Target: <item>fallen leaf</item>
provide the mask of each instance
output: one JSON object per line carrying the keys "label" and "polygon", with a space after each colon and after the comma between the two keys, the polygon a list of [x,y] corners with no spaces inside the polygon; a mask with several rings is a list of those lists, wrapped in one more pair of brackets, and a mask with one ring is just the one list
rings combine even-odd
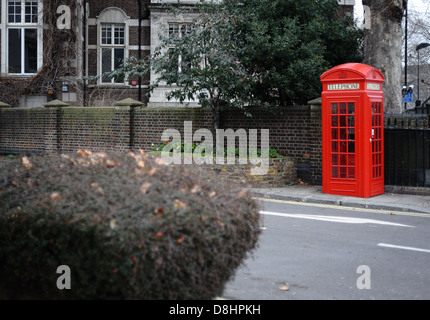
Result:
{"label": "fallen leaf", "polygon": [[289,291],[289,285],[287,284],[280,286],[279,289],[281,291]]}
{"label": "fallen leaf", "polygon": [[19,185],[19,180],[15,179],[12,181],[13,186],[14,185],[15,186]]}
{"label": "fallen leaf", "polygon": [[163,237],[163,233],[162,232],[158,232],[156,235],[157,238],[162,238]]}
{"label": "fallen leaf", "polygon": [[111,219],[110,222],[110,227],[113,231],[114,230],[117,228],[117,223],[115,219]]}
{"label": "fallen leaf", "polygon": [[240,190],[238,194],[239,197],[244,197],[246,194],[247,193],[243,190]]}
{"label": "fallen leaf", "polygon": [[61,199],[62,197],[60,193],[56,192],[52,193],[50,197],[52,203],[53,202],[54,202]]}
{"label": "fallen leaf", "polygon": [[150,187],[151,187],[151,183],[147,182],[146,182],[141,186],[140,191],[144,194],[146,194]]}
{"label": "fallen leaf", "polygon": [[92,155],[92,152],[88,150],[79,149],[77,152],[78,155],[82,156],[86,156],[88,157]]}
{"label": "fallen leaf", "polygon": [[34,166],[30,161],[28,158],[28,156],[27,158],[26,156],[22,158],[22,161],[23,165],[27,168],[25,169],[32,170],[30,169],[34,168]]}
{"label": "fallen leaf", "polygon": [[181,237],[177,239],[176,244],[180,245],[181,244],[183,243],[185,239],[184,236],[181,236]]}
{"label": "fallen leaf", "polygon": [[137,163],[137,166],[143,169],[145,169],[145,164],[143,160],[139,160]]}
{"label": "fallen leaf", "polygon": [[216,192],[214,191],[213,191],[209,194],[209,198],[212,198],[216,196]]}
{"label": "fallen leaf", "polygon": [[97,189],[97,190],[99,193],[104,195],[104,191],[97,183],[93,182],[92,184],[91,182],[91,187]]}
{"label": "fallen leaf", "polygon": [[118,162],[110,159],[105,160],[104,162],[109,169],[114,168],[116,165],[117,167]]}
{"label": "fallen leaf", "polygon": [[154,161],[159,165],[167,165],[167,163],[166,163],[161,159],[163,158],[158,158]]}
{"label": "fallen leaf", "polygon": [[187,207],[187,205],[183,202],[177,199],[176,199],[174,203],[174,207],[184,209],[188,208]]}
{"label": "fallen leaf", "polygon": [[99,185],[97,183],[93,182],[89,185],[91,185],[91,187],[95,188],[99,188]]}
{"label": "fallen leaf", "polygon": [[155,209],[153,213],[155,214],[153,215],[162,215],[164,212],[164,208],[160,208],[156,210]]}
{"label": "fallen leaf", "polygon": [[156,172],[157,170],[155,167],[153,168],[148,172],[149,176],[153,176]]}
{"label": "fallen leaf", "polygon": [[201,192],[201,187],[197,185],[195,185],[191,190],[192,193],[196,193]]}

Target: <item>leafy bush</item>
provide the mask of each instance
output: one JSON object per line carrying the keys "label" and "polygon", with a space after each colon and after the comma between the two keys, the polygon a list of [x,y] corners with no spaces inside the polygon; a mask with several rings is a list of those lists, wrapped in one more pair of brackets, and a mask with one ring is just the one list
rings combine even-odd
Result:
{"label": "leafy bush", "polygon": [[[164,141],[164,142],[157,146],[153,144],[152,145],[152,150],[155,154],[157,153],[161,153],[166,146],[171,142],[169,141]],[[275,148],[269,147],[269,158],[273,159],[276,158],[283,158],[283,155],[279,154],[277,150]],[[174,145],[173,146],[173,150],[178,150],[180,149],[182,153],[184,153],[187,143],[182,142],[178,142]],[[235,157],[240,155],[240,149],[238,148],[233,148]],[[198,145],[198,144],[191,144],[191,150],[193,153]],[[229,149],[228,147],[224,149],[224,156],[228,156]],[[261,157],[262,152],[261,149],[257,149],[257,157]],[[216,154],[216,147],[214,146],[212,147],[213,153],[215,156]],[[204,156],[204,150],[201,155]]]}
{"label": "leafy bush", "polygon": [[[259,231],[258,205],[239,187],[226,184],[218,177],[200,169],[181,166],[166,166],[158,159],[142,154],[129,153],[125,155],[104,153],[96,153],[80,150],[77,155],[23,157],[0,164],[0,298],[75,299],[211,299],[221,294],[224,286],[247,255],[257,246]],[[60,275],[55,272],[59,265],[68,265],[71,271],[71,290],[58,290],[56,284]]]}

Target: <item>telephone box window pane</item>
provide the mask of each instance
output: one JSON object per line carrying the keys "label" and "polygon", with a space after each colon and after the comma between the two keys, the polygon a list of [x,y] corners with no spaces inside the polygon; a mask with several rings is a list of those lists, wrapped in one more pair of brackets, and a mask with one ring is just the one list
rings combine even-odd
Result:
{"label": "telephone box window pane", "polygon": [[347,155],[345,154],[341,154],[340,157],[340,165],[346,166],[347,164]]}
{"label": "telephone box window pane", "polygon": [[340,152],[339,150],[339,152],[346,153],[347,151],[347,142],[345,141],[341,142],[339,144],[340,149],[339,147]]}
{"label": "telephone box window pane", "polygon": [[355,103],[348,103],[348,114],[355,114]]}
{"label": "telephone box window pane", "polygon": [[9,41],[9,46],[8,59],[9,57],[8,65],[9,73],[21,73],[21,51],[22,53],[21,46],[22,43],[21,38],[22,30],[20,29],[9,29],[9,37],[8,43]]}
{"label": "telephone box window pane", "polygon": [[347,177],[347,168],[345,167],[340,167],[340,178],[346,179]]}
{"label": "telephone box window pane", "polygon": [[348,140],[355,140],[355,129],[348,129]]}
{"label": "telephone box window pane", "polygon": [[333,167],[332,170],[332,178],[338,178],[338,167]]}
{"label": "telephone box window pane", "polygon": [[348,127],[355,127],[355,117],[353,116],[349,116],[348,119]]}
{"label": "telephone box window pane", "polygon": [[336,142],[332,142],[332,152],[338,152],[338,143]]}
{"label": "telephone box window pane", "polygon": [[348,153],[355,153],[355,142],[349,142],[348,145]]}
{"label": "telephone box window pane", "polygon": [[332,129],[332,140],[338,140],[338,130],[336,129]]}
{"label": "telephone box window pane", "polygon": [[340,121],[340,125],[338,126],[342,127],[346,127],[347,125],[347,117],[345,116],[341,116],[339,117]]}
{"label": "telephone box window pane", "polygon": [[350,167],[349,169],[348,167],[348,179],[355,179],[355,169],[354,167]]}
{"label": "telephone box window pane", "polygon": [[338,127],[338,117],[336,116],[332,116],[332,127]]}
{"label": "telephone box window pane", "polygon": [[348,157],[348,166],[355,166],[355,155],[353,154],[349,154]]}
{"label": "telephone box window pane", "polygon": [[347,140],[347,129],[342,128],[341,130],[340,128],[340,140]]}
{"label": "telephone box window pane", "polygon": [[332,157],[332,165],[336,165],[340,164],[338,162],[338,156],[337,154],[333,154]]}
{"label": "telephone box window pane", "polygon": [[332,103],[331,106],[332,114],[338,114],[338,104],[336,103]]}
{"label": "telephone box window pane", "polygon": [[37,71],[37,29],[25,29],[25,73],[36,73]]}
{"label": "telephone box window pane", "polygon": [[341,103],[339,104],[340,106],[340,114],[346,114],[347,112],[347,104],[345,103]]}

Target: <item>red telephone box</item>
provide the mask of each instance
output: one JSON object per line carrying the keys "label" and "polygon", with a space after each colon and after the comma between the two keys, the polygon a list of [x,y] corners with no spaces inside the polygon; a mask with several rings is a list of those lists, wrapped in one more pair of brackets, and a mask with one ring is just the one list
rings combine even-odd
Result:
{"label": "red telephone box", "polygon": [[323,159],[323,193],[351,196],[366,198],[384,193],[384,143],[383,98],[382,85],[385,78],[379,70],[367,65],[356,63],[348,63],[336,67],[324,73],[321,77],[323,86],[322,101]]}

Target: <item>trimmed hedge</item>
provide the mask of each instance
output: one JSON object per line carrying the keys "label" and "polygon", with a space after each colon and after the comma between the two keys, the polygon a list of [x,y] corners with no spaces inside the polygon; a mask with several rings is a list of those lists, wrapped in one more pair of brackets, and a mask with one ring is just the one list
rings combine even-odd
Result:
{"label": "trimmed hedge", "polygon": [[[166,166],[160,160],[142,153],[96,153],[80,150],[77,155],[20,157],[15,160],[2,158],[0,167],[0,298],[27,299],[211,299],[222,294],[224,286],[251,251],[257,247],[259,232],[259,207],[245,191],[200,168],[180,166]],[[71,271],[71,290],[58,290],[56,283],[60,275],[55,272],[60,265],[68,265]]]}

